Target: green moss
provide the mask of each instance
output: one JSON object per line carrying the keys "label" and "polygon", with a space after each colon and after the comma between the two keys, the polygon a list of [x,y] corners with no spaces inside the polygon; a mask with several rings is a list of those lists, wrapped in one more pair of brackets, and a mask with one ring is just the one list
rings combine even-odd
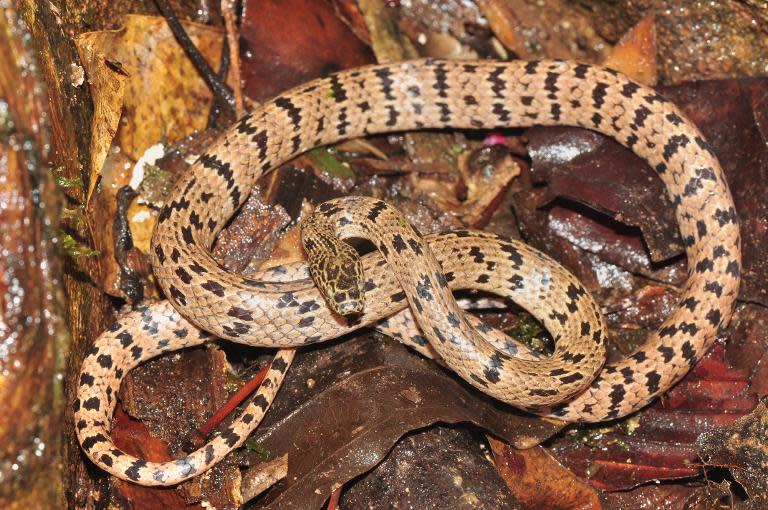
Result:
{"label": "green moss", "polygon": [[62,173],[65,167],[61,166],[63,167],[58,167],[52,170],[54,174],[55,181],[57,185],[63,188],[71,188],[76,187],[83,188],[84,184],[81,178],[68,178],[63,176]]}
{"label": "green moss", "polygon": [[100,252],[83,246],[70,235],[66,233],[61,233],[61,246],[65,255],[75,258],[82,256],[96,256],[100,255]]}
{"label": "green moss", "polygon": [[519,314],[517,323],[511,328],[504,332],[534,351],[543,354],[549,354],[553,351],[554,343],[550,335],[536,319],[532,315],[524,312]]}
{"label": "green moss", "polygon": [[266,461],[269,457],[270,453],[259,441],[252,437],[250,437],[243,443],[243,447],[247,450],[253,452],[257,454]]}

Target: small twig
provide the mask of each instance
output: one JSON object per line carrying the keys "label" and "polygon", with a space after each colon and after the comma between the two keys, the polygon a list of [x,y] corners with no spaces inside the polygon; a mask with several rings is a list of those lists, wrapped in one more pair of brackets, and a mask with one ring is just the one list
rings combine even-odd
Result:
{"label": "small twig", "polygon": [[200,447],[217,426],[250,395],[257,390],[264,379],[269,369],[269,364],[262,369],[248,382],[229,398],[227,402],[216,411],[197,431],[192,433],[188,439],[185,448],[195,449]]}
{"label": "small twig", "polygon": [[240,86],[241,80],[239,60],[239,35],[236,25],[235,0],[221,0],[221,10],[225,24],[227,45],[229,48],[229,54],[231,58],[234,89],[235,109],[236,117],[241,118],[244,113],[244,108],[242,92]]}
{"label": "small twig", "polygon": [[156,5],[166,20],[172,32],[179,43],[215,96],[219,97],[223,102],[234,109],[235,107],[235,100],[232,92],[226,84],[222,82],[202,55],[198,50],[180,22],[168,0],[155,0]]}
{"label": "small twig", "polygon": [[[222,108],[225,108],[231,111],[231,106],[227,104],[221,104],[221,100],[218,96],[214,95],[212,100],[207,122],[207,127],[210,128],[216,126],[219,117],[222,112]],[[218,76],[221,81],[225,81],[229,70],[230,60],[230,50],[228,41],[225,37],[222,47]]]}
{"label": "small twig", "polygon": [[339,486],[330,496],[326,510],[336,510],[340,497],[343,486]]}
{"label": "small twig", "polygon": [[268,462],[256,465],[243,473],[240,489],[243,502],[247,502],[261,494],[274,484],[287,476],[288,470],[288,455],[286,454]]}
{"label": "small twig", "polygon": [[233,395],[230,398],[199,430],[199,434],[207,438],[218,425],[225,418],[245,400],[250,395],[257,390],[266,376],[270,366],[268,365],[262,369],[248,382],[244,385]]}

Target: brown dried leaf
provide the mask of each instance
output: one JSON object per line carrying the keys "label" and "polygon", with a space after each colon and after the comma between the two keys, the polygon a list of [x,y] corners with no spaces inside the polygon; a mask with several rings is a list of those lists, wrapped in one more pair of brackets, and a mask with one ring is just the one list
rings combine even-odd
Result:
{"label": "brown dried leaf", "polygon": [[525,450],[516,450],[501,441],[489,438],[497,468],[515,497],[528,508],[542,508],[554,510],[579,508],[584,510],[603,508],[596,490],[576,477],[556,460],[543,448],[538,446]]}
{"label": "brown dried leaf", "polygon": [[[211,93],[175,39],[163,18],[151,16],[129,15],[125,17],[123,29],[114,31],[92,32],[81,36],[82,45],[87,46],[92,54],[121,66],[128,76],[123,95],[124,119],[118,131],[118,144],[133,160],[137,160],[147,148],[159,142],[171,143],[205,127],[211,100]],[[215,69],[218,65],[223,39],[223,30],[207,26],[183,22],[184,27],[203,56]]]}
{"label": "brown dried leaf", "polygon": [[655,85],[658,80],[656,33],[654,13],[650,11],[645,17],[626,33],[614,47],[610,50],[602,64],[603,65],[621,72],[641,83],[651,86]]}
{"label": "brown dried leaf", "polygon": [[[138,252],[148,253],[150,239],[156,216],[154,209],[135,203],[126,208],[126,229],[115,231],[112,219],[105,224],[105,218],[116,218],[118,206],[115,193],[136,178],[135,172],[143,172],[145,168],[134,168],[134,162],[152,146],[159,143],[169,144],[205,127],[211,96],[206,86],[172,35],[164,19],[159,17],[131,15],[125,17],[123,29],[86,33],[78,37],[77,44],[87,72],[95,107],[92,129],[90,177],[86,213],[95,249],[99,251],[100,274],[96,279],[109,294],[131,299],[124,288],[129,277],[138,278],[149,274],[147,262]],[[209,27],[186,23],[185,28],[206,59],[216,68],[221,50],[222,31]],[[129,234],[134,249],[117,257],[115,244],[125,240]]]}
{"label": "brown dried leaf", "polygon": [[478,2],[494,34],[503,44],[520,58],[528,60],[543,58],[568,58],[591,62],[601,61],[603,53],[608,46],[602,38],[596,34],[588,17],[567,2],[530,2],[523,0],[483,0]]}
{"label": "brown dried leaf", "polygon": [[90,173],[85,203],[88,204],[100,177],[102,168],[117,131],[122,111],[124,95],[129,76],[127,72],[118,64],[110,62],[103,52],[102,38],[99,32],[84,33],[75,38],[75,44],[87,77],[94,106],[94,112],[91,124],[90,161]]}

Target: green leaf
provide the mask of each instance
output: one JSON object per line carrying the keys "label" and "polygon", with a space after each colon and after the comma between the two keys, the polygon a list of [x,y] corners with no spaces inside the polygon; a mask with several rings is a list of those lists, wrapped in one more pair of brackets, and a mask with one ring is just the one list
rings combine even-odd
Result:
{"label": "green leaf", "polygon": [[347,179],[354,179],[355,175],[347,163],[341,161],[335,156],[335,152],[324,147],[320,147],[309,151],[307,154],[325,173],[332,177]]}

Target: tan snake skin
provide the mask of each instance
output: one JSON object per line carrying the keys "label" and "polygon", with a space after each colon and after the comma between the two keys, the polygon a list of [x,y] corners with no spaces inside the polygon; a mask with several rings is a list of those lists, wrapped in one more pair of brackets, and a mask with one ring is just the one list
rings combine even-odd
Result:
{"label": "tan snake skin", "polygon": [[[153,270],[173,306],[164,302],[126,314],[98,339],[84,361],[74,409],[79,440],[88,457],[113,475],[147,485],[171,485],[203,472],[244,441],[266,412],[292,359],[291,348],[332,338],[403,310],[406,298],[429,343],[470,383],[491,394],[525,408],[549,407],[547,413],[571,421],[598,421],[620,417],[641,408],[681,378],[712,343],[719,328],[728,322],[739,285],[740,245],[736,213],[723,173],[709,145],[675,107],[658,94],[612,71],[573,62],[467,62],[417,61],[351,70],[303,85],[269,102],[236,124],[180,179],[160,215],[152,243]],[[577,397],[564,401],[592,378],[589,368],[597,358],[581,349],[602,322],[580,285],[564,283],[567,292],[537,300],[531,290],[551,281],[533,267],[542,264],[543,256],[487,234],[464,232],[428,237],[423,241],[405,224],[395,230],[390,210],[384,202],[352,199],[318,208],[345,235],[357,228],[342,219],[365,218],[388,263],[380,263],[380,255],[365,256],[365,309],[358,324],[350,325],[330,311],[303,269],[289,269],[303,276],[294,280],[279,277],[287,268],[248,278],[228,273],[214,263],[209,251],[214,238],[263,172],[314,146],[373,133],[426,128],[484,128],[534,125],[578,125],[612,136],[649,162],[664,182],[676,213],[689,261],[689,276],[678,307],[638,351],[620,362],[609,365]],[[120,382],[129,369],[159,353],[204,343],[211,334],[242,343],[280,347],[264,385],[240,417],[203,448],[175,462],[151,463],[130,456],[113,446],[108,431]],[[558,341],[554,361],[539,360],[539,366],[490,349],[481,341],[477,320],[464,321],[444,284],[451,288],[484,288],[531,301],[528,310],[550,327],[577,328],[576,337],[560,336],[561,329],[553,332]],[[602,348],[605,339],[597,336],[591,346]],[[507,372],[512,366],[523,370],[515,375]]]}

